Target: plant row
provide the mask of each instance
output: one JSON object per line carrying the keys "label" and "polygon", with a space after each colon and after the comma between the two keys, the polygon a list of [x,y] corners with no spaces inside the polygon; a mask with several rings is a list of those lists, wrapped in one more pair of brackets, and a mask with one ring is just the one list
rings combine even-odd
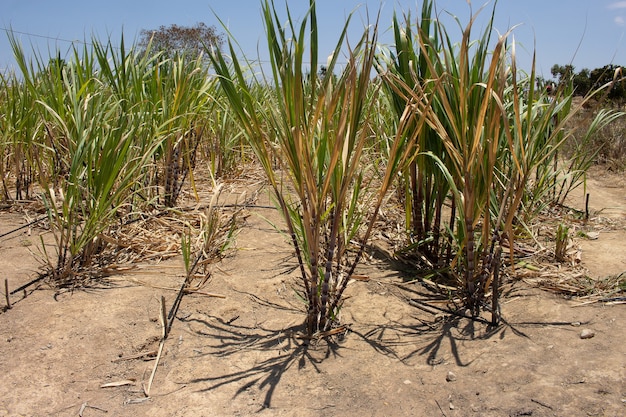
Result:
{"label": "plant row", "polygon": [[[438,21],[431,1],[426,0],[415,20],[410,13],[392,18],[393,44],[386,49],[378,43],[379,21],[372,22],[356,42],[347,42],[348,18],[329,60],[321,65],[315,1],[302,21],[281,17],[272,1],[262,1],[262,14],[271,66],[263,72],[237,51],[232,38],[224,49],[207,49],[208,59],[151,51],[94,41],[75,52],[68,62],[58,59],[28,61],[16,38],[10,38],[21,73],[3,76],[0,94],[0,171],[4,201],[27,199],[36,193],[42,197],[56,241],[56,253],[47,256],[50,271],[60,280],[69,280],[89,267],[101,252],[109,229],[157,208],[175,207],[183,189],[195,194],[194,168],[200,163],[209,168],[212,178],[236,174],[252,152],[260,164],[285,223],[299,266],[298,293],[305,305],[308,336],[330,334],[339,324],[344,291],[363,255],[378,218],[393,193],[404,210],[401,257],[415,259],[421,270],[457,289],[456,295],[475,316],[489,308],[497,321],[499,274],[504,252],[513,257],[515,236],[529,231],[524,225],[548,204],[563,202],[568,192],[580,184],[595,155],[586,147],[595,132],[622,115],[618,112],[600,111],[584,134],[574,137],[568,126],[585,101],[603,90],[595,90],[575,106],[570,82],[549,93],[538,85],[534,65],[527,72],[517,69],[512,32],[496,35],[492,19],[476,37],[472,21],[449,30]],[[565,165],[559,157],[559,148],[573,141],[576,152]]]}

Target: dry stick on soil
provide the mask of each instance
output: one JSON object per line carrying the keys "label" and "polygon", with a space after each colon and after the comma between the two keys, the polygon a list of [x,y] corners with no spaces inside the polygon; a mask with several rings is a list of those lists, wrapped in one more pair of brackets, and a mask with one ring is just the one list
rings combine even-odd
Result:
{"label": "dry stick on soil", "polygon": [[8,284],[8,279],[5,279],[5,294],[7,309],[11,309],[10,297],[9,293]]}
{"label": "dry stick on soil", "polygon": [[551,410],[553,410],[553,407],[545,403],[538,400],[534,399],[531,398],[531,401],[542,406]]}
{"label": "dry stick on soil", "polygon": [[2,234],[0,234],[0,238],[2,238],[9,235],[19,231],[25,228],[27,228],[38,223],[47,219],[47,215],[34,220],[27,223],[15,229],[9,231]]}
{"label": "dry stick on soil", "polygon": [[86,402],[82,404],[80,409],[79,412],[79,417],[83,417],[83,412],[84,412],[86,408],[91,408],[106,413],[109,411],[95,406],[90,405]]}
{"label": "dry stick on soil", "polygon": [[41,273],[38,277],[15,289],[10,292],[10,295],[14,295],[22,291],[24,292],[24,299],[27,295],[27,293],[26,289],[30,286],[37,283],[50,276],[50,272],[44,272],[46,273]]}
{"label": "dry stick on soil", "polygon": [[439,409],[444,417],[447,417],[444,411],[443,410],[443,409],[437,400],[435,400],[435,402],[437,405]]}
{"label": "dry stick on soil", "polygon": [[[185,244],[183,239],[182,249],[187,271],[187,274],[175,299],[172,307],[168,313],[166,313],[165,298],[161,295],[160,314],[160,320],[162,327],[162,336],[157,355],[155,364],[149,380],[147,388],[143,387],[146,397],[149,397],[150,391],[163,350],[164,345],[172,326],[184,294],[188,292],[197,290],[190,288],[191,282],[194,276],[194,272],[203,256],[203,252],[199,253],[192,265],[189,265],[188,259],[189,259],[190,243]],[[206,294],[213,296],[218,296],[220,295]]]}
{"label": "dry stick on soil", "polygon": [[150,377],[147,388],[144,387],[144,393],[146,397],[150,397],[150,391],[163,350],[164,344],[168,335],[167,323],[165,302],[165,298],[161,295],[160,314],[160,320],[162,327],[162,335],[158,351],[156,358],[155,364]]}
{"label": "dry stick on soil", "polygon": [[166,326],[165,330],[166,336],[171,329],[183,296],[187,292],[189,292],[192,276],[193,278],[193,273],[202,257],[202,252],[196,258],[192,266],[188,270],[187,275],[171,308],[167,316],[164,316]]}
{"label": "dry stick on soil", "polygon": [[142,359],[146,361],[151,360],[155,358],[158,352],[154,350],[150,350],[152,351],[147,351],[143,352],[133,355],[122,357],[112,360],[113,364],[114,363],[130,360],[138,359]]}

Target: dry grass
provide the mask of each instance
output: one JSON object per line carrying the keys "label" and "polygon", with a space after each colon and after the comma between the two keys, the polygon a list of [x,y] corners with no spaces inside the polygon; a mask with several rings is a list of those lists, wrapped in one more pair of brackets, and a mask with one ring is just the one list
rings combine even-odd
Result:
{"label": "dry grass", "polygon": [[[626,119],[622,117],[616,120],[612,123],[599,129],[589,142],[587,151],[595,153],[593,162],[615,172],[621,172],[626,170]],[[608,102],[592,101],[570,122],[574,130],[573,137],[565,143],[563,148],[565,157],[569,158],[573,157],[576,150],[576,144],[582,141],[584,134],[588,129],[597,113],[603,109],[614,108],[616,106]]]}

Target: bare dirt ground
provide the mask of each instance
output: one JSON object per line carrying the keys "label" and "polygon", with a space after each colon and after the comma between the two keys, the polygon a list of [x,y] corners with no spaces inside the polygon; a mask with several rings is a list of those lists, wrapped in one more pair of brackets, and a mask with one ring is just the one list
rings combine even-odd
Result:
{"label": "bare dirt ground", "polygon": [[[358,271],[371,279],[352,282],[341,319],[351,329],[331,345],[324,342],[307,346],[298,336],[304,315],[292,289],[294,260],[286,240],[269,225],[265,218],[281,224],[274,209],[252,209],[230,255],[214,268],[213,277],[203,291],[222,294],[224,299],[195,294],[185,296],[162,354],[148,399],[143,392],[154,366],[161,330],[159,311],[161,295],[170,307],[184,277],[181,259],[145,265],[86,290],[59,293],[43,284],[11,296],[12,308],[0,314],[0,416],[16,416],[312,416],[626,416],[626,306],[591,299],[569,298],[536,288],[526,280],[511,278],[502,305],[503,324],[495,328],[464,318],[422,311],[407,302],[414,294],[400,286],[403,276],[385,259],[372,258]],[[580,235],[574,240],[589,276],[599,279],[626,271],[626,186],[620,177],[597,170],[589,183],[591,220],[580,228],[592,233],[593,241]],[[0,238],[0,269],[11,290],[35,278],[38,265],[33,256],[43,229],[27,228]],[[24,214],[14,211],[0,213],[0,235],[25,223]],[[582,210],[585,202],[580,191],[568,204]],[[595,331],[595,338],[581,339],[583,329]],[[423,291],[421,285],[413,283],[412,290]]]}

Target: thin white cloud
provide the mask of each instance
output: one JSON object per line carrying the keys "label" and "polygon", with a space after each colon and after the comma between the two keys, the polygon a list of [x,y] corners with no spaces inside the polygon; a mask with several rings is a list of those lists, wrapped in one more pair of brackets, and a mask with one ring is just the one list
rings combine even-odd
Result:
{"label": "thin white cloud", "polygon": [[608,7],[608,9],[626,9],[626,1],[618,1],[611,3]]}
{"label": "thin white cloud", "polygon": [[624,26],[626,22],[625,23],[625,19],[621,16],[616,16],[614,19],[614,23],[615,23],[619,26]]}

